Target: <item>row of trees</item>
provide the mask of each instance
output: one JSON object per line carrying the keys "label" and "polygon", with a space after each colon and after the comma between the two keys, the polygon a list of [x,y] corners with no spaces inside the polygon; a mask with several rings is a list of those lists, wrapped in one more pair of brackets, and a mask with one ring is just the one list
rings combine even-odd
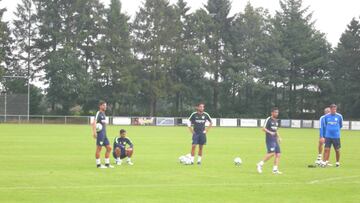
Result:
{"label": "row of trees", "polygon": [[[356,17],[352,20],[343,34],[337,47],[333,49],[326,39],[325,34],[315,29],[311,13],[301,0],[280,0],[280,8],[273,17],[264,8],[254,8],[249,2],[243,11],[231,16],[231,0],[209,0],[203,8],[191,13],[189,7],[184,0],[180,0],[175,4],[170,4],[168,0],[145,0],[132,22],[121,10],[121,1],[112,0],[108,9],[98,0],[22,0],[15,13],[16,18],[11,22],[0,21],[0,47],[1,75],[30,75],[31,80],[42,80],[46,86],[44,90],[32,85],[31,92],[31,114],[46,113],[68,114],[75,113],[88,114],[95,110],[99,99],[104,99],[109,103],[111,115],[168,115],[183,116],[192,111],[194,104],[200,101],[205,102],[210,113],[215,116],[230,117],[234,116],[251,117],[262,117],[275,105],[281,107],[282,117],[297,118],[315,118],[321,114],[323,107],[333,102],[338,103],[345,116],[352,118],[360,118],[360,24]],[[19,80],[2,80],[7,93],[26,92],[26,83]],[[0,10],[0,18],[6,10]]]}

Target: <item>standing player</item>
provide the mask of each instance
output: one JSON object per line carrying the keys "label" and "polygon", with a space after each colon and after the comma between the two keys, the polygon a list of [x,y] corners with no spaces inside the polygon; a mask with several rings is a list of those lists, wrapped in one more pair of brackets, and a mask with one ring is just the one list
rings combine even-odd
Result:
{"label": "standing player", "polygon": [[274,107],[271,112],[271,116],[266,119],[262,130],[264,131],[266,135],[266,139],[267,153],[263,159],[263,160],[258,163],[257,165],[257,169],[258,173],[262,173],[262,168],[265,162],[275,155],[275,157],[273,169],[273,173],[276,174],[281,174],[283,173],[278,170],[279,160],[280,162],[280,156],[281,152],[279,143],[282,141],[278,132],[278,122],[277,117],[278,119],[279,112],[278,108]]}
{"label": "standing player", "polygon": [[324,110],[324,115],[320,117],[319,123],[320,127],[319,129],[320,133],[319,133],[320,135],[318,147],[318,157],[315,163],[317,164],[321,164],[322,160],[323,147],[325,142],[325,129],[323,123],[323,119],[324,119],[326,115],[330,113],[330,108],[328,107],[327,106]]}
{"label": "standing player", "polygon": [[[209,114],[205,112],[204,111],[205,106],[203,103],[199,103],[196,107],[197,111],[192,113],[189,118],[188,125],[188,127],[193,137],[192,138],[191,159],[191,164],[195,163],[194,162],[194,158],[197,144],[199,147],[197,164],[200,165],[201,163],[203,147],[206,143],[206,135],[209,130],[212,126],[212,120]],[[210,125],[207,128],[205,127],[206,121],[209,121]]]}
{"label": "standing player", "polygon": [[341,146],[340,139],[340,131],[343,125],[343,118],[341,114],[337,113],[337,107],[335,104],[331,104],[333,105],[330,105],[330,114],[325,115],[322,125],[324,126],[325,136],[325,142],[324,159],[322,163],[323,168],[324,167],[328,165],[329,157],[330,153],[331,145],[333,145],[336,153],[336,167],[340,167],[340,150]]}
{"label": "standing player", "polygon": [[[106,102],[100,100],[99,105],[99,110],[96,114],[95,118],[92,124],[93,136],[96,140],[96,155],[95,153],[96,160],[96,164],[97,168],[113,168],[113,167],[110,163],[110,158],[109,160],[110,153],[112,149],[110,145],[109,141],[106,135],[106,117],[105,113],[107,106]],[[101,165],[100,154],[103,146],[107,147],[106,148],[105,159],[105,166]],[[101,130],[97,132],[96,126],[97,124],[101,124],[102,126]]]}
{"label": "standing player", "polygon": [[[121,165],[122,163],[122,158],[123,160],[126,156],[127,158],[127,162],[129,165],[133,165],[132,161],[131,163],[131,159],[133,152],[133,144],[130,139],[126,137],[126,131],[123,129],[121,129],[120,132],[120,136],[116,137],[115,137],[113,145],[114,152],[113,150],[113,155],[115,159],[115,163],[118,165]],[[128,148],[126,147],[129,146]]]}

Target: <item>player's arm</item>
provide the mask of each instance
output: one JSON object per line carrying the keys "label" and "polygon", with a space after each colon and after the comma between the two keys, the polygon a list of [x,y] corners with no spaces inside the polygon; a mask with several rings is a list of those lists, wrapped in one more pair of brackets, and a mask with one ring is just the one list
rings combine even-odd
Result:
{"label": "player's arm", "polygon": [[340,130],[343,126],[343,117],[341,115],[339,120]]}
{"label": "player's arm", "polygon": [[324,138],[324,131],[325,133],[324,128],[323,122],[324,118],[323,116],[321,119],[320,117],[320,123],[319,121],[320,127],[319,129],[320,133],[320,137],[323,138]]}
{"label": "player's arm", "polygon": [[129,146],[129,150],[130,148],[132,150],[134,145],[133,144],[129,138],[127,138],[126,141]]}
{"label": "player's arm", "polygon": [[192,114],[191,115],[188,120],[187,124],[188,128],[192,135],[193,133],[194,135],[194,129],[193,131],[192,124],[194,119],[193,115],[194,117],[194,113]]}
{"label": "player's arm", "polygon": [[97,113],[92,123],[92,125],[93,137],[96,138],[97,137],[96,126],[97,119],[98,115],[98,113]]}
{"label": "player's arm", "polygon": [[209,121],[209,125],[205,130],[205,134],[211,129],[212,125],[213,125],[212,120],[209,114],[206,113],[207,119]]}

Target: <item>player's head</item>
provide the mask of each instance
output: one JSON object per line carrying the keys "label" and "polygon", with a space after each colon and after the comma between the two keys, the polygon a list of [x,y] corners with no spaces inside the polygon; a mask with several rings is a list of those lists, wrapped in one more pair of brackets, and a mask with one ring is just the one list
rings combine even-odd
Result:
{"label": "player's head", "polygon": [[337,111],[337,105],[335,104],[331,104],[330,107],[330,112],[331,114],[335,114]]}
{"label": "player's head", "polygon": [[120,135],[121,137],[125,137],[126,135],[126,130],[122,129],[120,131]]}
{"label": "player's head", "polygon": [[324,114],[329,114],[330,112],[330,107],[326,107],[324,110]]}
{"label": "player's head", "polygon": [[277,107],[273,107],[271,110],[271,115],[273,118],[277,118],[279,114],[279,109]]}
{"label": "player's head", "polygon": [[101,102],[100,100],[98,105],[99,109],[99,110],[104,111],[106,111],[107,106],[106,102],[101,100]]}
{"label": "player's head", "polygon": [[205,106],[205,104],[201,102],[196,105],[196,110],[199,112],[204,112]]}

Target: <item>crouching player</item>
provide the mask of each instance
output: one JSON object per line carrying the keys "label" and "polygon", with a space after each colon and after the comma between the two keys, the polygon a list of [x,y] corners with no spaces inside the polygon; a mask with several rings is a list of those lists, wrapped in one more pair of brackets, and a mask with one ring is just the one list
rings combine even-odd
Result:
{"label": "crouching player", "polygon": [[120,135],[121,136],[115,137],[113,145],[113,155],[115,159],[115,163],[118,165],[121,165],[122,163],[122,159],[126,158],[127,156],[127,162],[129,165],[133,165],[132,161],[131,163],[131,159],[133,152],[133,144],[130,140],[130,139],[126,137],[126,131],[123,129],[121,129],[120,131]]}

